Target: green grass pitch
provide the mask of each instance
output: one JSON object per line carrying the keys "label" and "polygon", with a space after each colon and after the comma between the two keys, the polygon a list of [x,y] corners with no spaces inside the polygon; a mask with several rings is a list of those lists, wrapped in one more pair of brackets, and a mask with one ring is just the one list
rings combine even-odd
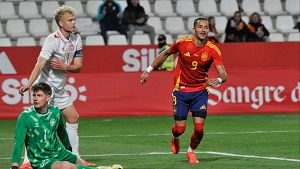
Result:
{"label": "green grass pitch", "polygon": [[[204,138],[197,150],[197,155],[200,161],[199,165],[191,165],[187,163],[186,152],[192,130],[192,121],[189,117],[187,129],[181,137],[181,153],[176,155],[171,154],[170,149],[171,127],[173,123],[172,117],[165,116],[153,117],[120,117],[81,119],[79,128],[80,142],[80,152],[83,158],[98,165],[121,164],[124,168],[133,169],[222,169],[283,169],[300,169],[300,114],[269,114],[267,115],[209,115],[206,121]],[[0,169],[10,168],[10,158],[14,142],[13,137],[16,120],[0,120]]]}

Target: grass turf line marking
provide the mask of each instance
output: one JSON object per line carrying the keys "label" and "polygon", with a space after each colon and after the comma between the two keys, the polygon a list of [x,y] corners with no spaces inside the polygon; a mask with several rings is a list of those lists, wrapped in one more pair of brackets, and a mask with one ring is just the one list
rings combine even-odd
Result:
{"label": "grass turf line marking", "polygon": [[[300,132],[300,130],[292,130],[288,131],[254,131],[236,132],[208,132],[204,134],[211,135],[225,135],[242,134],[260,134],[277,133],[293,133]],[[104,135],[86,136],[79,136],[79,138],[100,138],[117,137],[139,137],[150,136],[148,137],[155,136],[169,136],[172,134],[170,133],[163,133],[159,134],[151,134],[139,135],[135,134],[123,135]],[[0,140],[9,140],[14,138],[0,138]]]}
{"label": "grass turf line marking", "polygon": [[251,158],[261,159],[276,160],[285,161],[296,162],[300,163],[300,160],[298,159],[281,158],[279,157],[270,157],[266,156],[268,157],[263,156],[249,155],[235,154],[231,153],[217,152],[213,152],[207,151],[209,152],[205,152],[203,153],[210,154],[220,155],[227,156],[236,157]]}
{"label": "grass turf line marking", "polygon": [[[298,159],[293,159],[277,157],[265,156],[250,155],[238,154],[229,153],[223,152],[205,151],[196,151],[197,154],[208,154],[224,156],[237,157],[248,158],[261,159],[274,160],[283,161],[296,162],[300,163],[300,160]],[[171,152],[149,152],[147,153],[133,153],[129,154],[125,153],[115,154],[107,154],[89,155],[82,155],[80,156],[89,157],[100,157],[119,156],[137,156],[156,155],[170,155],[174,154]],[[12,158],[0,158],[0,160],[9,160]],[[180,152],[180,154],[187,153],[185,152]]]}
{"label": "grass turf line marking", "polygon": [[[300,130],[297,130],[293,131],[258,131],[234,132],[209,132],[204,134],[211,135],[223,135],[246,134],[259,134],[276,133],[293,133],[300,132]],[[128,137],[149,136],[169,136],[172,134],[170,133],[164,133],[160,134],[154,134],[136,135],[133,134],[129,135],[107,135],[89,136],[78,136],[81,138],[99,138],[116,137]]]}
{"label": "grass turf line marking", "polygon": [[[237,154],[221,152],[207,151],[201,152],[203,151],[196,151],[197,154],[209,154],[225,156],[237,157],[250,158],[261,159],[276,160],[285,161],[296,162],[300,163],[300,160],[298,159],[293,159],[277,157],[267,157],[263,156],[249,155]],[[81,156],[92,157],[98,157],[115,156],[137,156],[154,155],[171,155],[174,153],[170,152],[150,152],[148,153],[142,153],[124,154],[109,154],[91,155],[83,155]],[[185,152],[180,152],[180,154],[187,153]]]}

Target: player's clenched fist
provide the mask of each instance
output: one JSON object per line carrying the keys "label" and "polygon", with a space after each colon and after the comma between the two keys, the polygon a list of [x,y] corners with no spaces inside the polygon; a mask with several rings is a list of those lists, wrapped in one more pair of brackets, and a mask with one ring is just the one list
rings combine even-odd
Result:
{"label": "player's clenched fist", "polygon": [[220,79],[219,81],[217,78],[210,78],[209,80],[208,78],[207,84],[210,86],[217,87],[221,85]]}
{"label": "player's clenched fist", "polygon": [[23,97],[24,94],[23,93],[27,91],[30,87],[31,86],[22,86],[19,88],[19,92]]}
{"label": "player's clenched fist", "polygon": [[53,58],[50,62],[51,67],[52,69],[63,70],[67,70],[67,65],[63,63],[64,62],[60,59],[56,58],[54,60]]}

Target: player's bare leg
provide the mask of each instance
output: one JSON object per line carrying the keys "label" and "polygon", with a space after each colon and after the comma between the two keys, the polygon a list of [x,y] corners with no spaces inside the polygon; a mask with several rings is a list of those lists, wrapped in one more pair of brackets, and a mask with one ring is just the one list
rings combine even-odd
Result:
{"label": "player's bare leg", "polygon": [[171,149],[174,154],[178,154],[178,153],[180,150],[180,138],[179,136],[184,133],[186,126],[186,120],[176,120],[174,125],[172,127],[172,134],[171,145]]}
{"label": "player's bare leg", "polygon": [[197,117],[193,117],[194,123],[194,132],[192,133],[190,145],[187,151],[187,156],[190,164],[195,164],[199,163],[199,162],[195,153],[195,149],[197,148],[201,141],[203,137],[204,133],[203,131],[204,123],[205,120],[203,118]]}
{"label": "player's bare leg", "polygon": [[[79,116],[74,106],[72,105],[62,110],[64,118],[65,118],[67,122],[66,125],[66,130],[68,134],[69,140],[72,148],[72,152],[76,154],[79,158],[79,145],[78,128],[78,124]],[[86,166],[95,166],[97,165],[88,162],[84,160]]]}

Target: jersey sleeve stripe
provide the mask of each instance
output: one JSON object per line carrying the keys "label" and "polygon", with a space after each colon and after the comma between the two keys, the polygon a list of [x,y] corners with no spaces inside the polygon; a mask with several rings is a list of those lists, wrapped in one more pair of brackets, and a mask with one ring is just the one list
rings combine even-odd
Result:
{"label": "jersey sleeve stripe", "polygon": [[176,81],[176,83],[174,89],[176,92],[179,88],[180,82],[180,78],[181,72],[180,70],[179,75]]}
{"label": "jersey sleeve stripe", "polygon": [[209,41],[207,42],[207,46],[215,50],[218,54],[219,55],[221,55],[221,52],[218,47]]}
{"label": "jersey sleeve stripe", "polygon": [[191,36],[186,36],[181,38],[180,38],[176,40],[176,43],[184,41],[192,41],[193,39],[193,37]]}

